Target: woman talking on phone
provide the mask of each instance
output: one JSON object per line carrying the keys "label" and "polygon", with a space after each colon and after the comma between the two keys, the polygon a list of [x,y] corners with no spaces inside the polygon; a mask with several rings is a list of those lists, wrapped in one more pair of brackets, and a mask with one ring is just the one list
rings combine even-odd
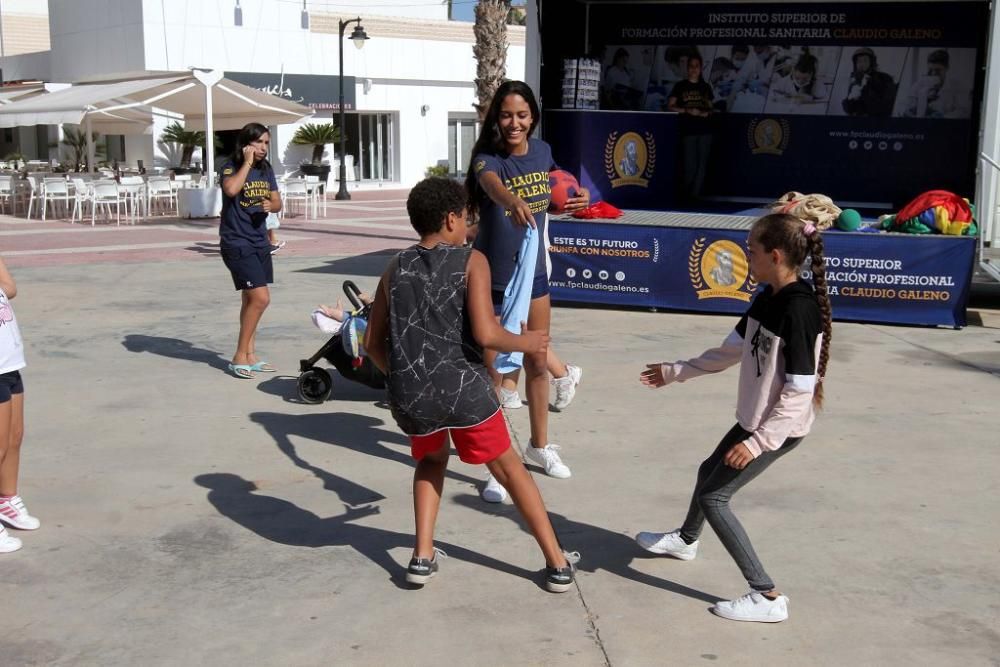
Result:
{"label": "woman talking on phone", "polygon": [[252,379],[256,372],[273,372],[275,368],[255,355],[255,339],[257,326],[270,300],[268,284],[273,282],[271,248],[265,223],[269,213],[275,213],[281,209],[281,200],[273,170],[267,160],[270,138],[267,128],[259,123],[249,123],[239,132],[235,153],[221,168],[220,179],[223,195],[220,230],[221,255],[232,276],[234,286],[242,295],[239,334],[236,351],[229,366],[230,373],[239,378]]}

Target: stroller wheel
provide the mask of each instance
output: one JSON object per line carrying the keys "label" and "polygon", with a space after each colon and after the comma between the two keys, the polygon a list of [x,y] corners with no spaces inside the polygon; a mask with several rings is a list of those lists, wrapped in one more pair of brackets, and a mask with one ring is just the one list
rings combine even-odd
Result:
{"label": "stroller wheel", "polygon": [[328,399],[332,391],[332,379],[330,374],[325,370],[321,368],[312,368],[302,373],[299,378],[297,385],[299,397],[305,402],[315,404],[321,403]]}

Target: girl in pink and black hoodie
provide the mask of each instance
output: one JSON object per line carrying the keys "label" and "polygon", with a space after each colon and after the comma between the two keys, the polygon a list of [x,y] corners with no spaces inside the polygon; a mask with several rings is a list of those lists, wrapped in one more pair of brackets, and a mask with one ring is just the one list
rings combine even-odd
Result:
{"label": "girl in pink and black hoodie", "polygon": [[[706,518],[750,584],[750,592],[733,600],[718,602],[712,609],[717,615],[737,621],[779,622],[788,618],[787,597],[779,592],[761,564],[743,528],[729,507],[729,498],[778,459],[793,450],[809,431],[816,409],[822,405],[822,384],[829,356],[832,314],[826,287],[822,237],[813,225],[788,214],[772,214],[755,221],[748,238],[750,273],[766,286],[722,344],[691,360],[650,364],[639,378],[643,384],[655,388],[723,370],[740,363],[737,422],[700,467],[688,514],[682,526],[668,533],[640,532],[635,539],[647,551],[686,560],[695,558],[699,537]],[[798,278],[799,268],[811,257],[813,286]]]}

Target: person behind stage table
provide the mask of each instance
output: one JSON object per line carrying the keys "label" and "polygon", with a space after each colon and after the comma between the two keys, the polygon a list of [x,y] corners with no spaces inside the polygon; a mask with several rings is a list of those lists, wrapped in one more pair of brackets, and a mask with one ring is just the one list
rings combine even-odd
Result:
{"label": "person behind stage table", "polygon": [[627,50],[619,47],[615,52],[612,63],[606,70],[604,82],[606,99],[610,109],[638,109],[638,97],[642,93],[634,87],[634,72],[628,65],[630,56]]}
{"label": "person behind stage table", "polygon": [[24,386],[20,371],[26,366],[23,342],[11,303],[17,292],[16,284],[4,262],[0,258],[0,553],[7,553],[19,550],[22,546],[22,541],[8,533],[4,524],[20,530],[33,530],[40,527],[40,521],[29,513],[18,492],[20,453],[24,430]]}
{"label": "person behind stage table", "polygon": [[463,462],[485,465],[514,498],[514,502],[542,550],[546,561],[546,588],[553,592],[565,592],[573,586],[574,572],[558,542],[537,487],[512,445],[492,381],[483,364],[483,347],[544,356],[549,340],[548,332],[523,327],[519,336],[498,325],[492,309],[490,268],[484,255],[466,245],[468,206],[467,193],[462,184],[447,178],[429,178],[417,184],[408,195],[407,210],[412,225],[421,241],[396,255],[382,275],[372,307],[365,345],[371,361],[387,376],[389,406],[399,427],[410,437],[412,453],[417,462],[413,484],[416,543],[406,576],[407,582],[423,585],[438,571],[438,550],[433,547],[433,534],[452,440]]}
{"label": "person behind stage table", "polygon": [[[770,214],[754,222],[748,240],[750,273],[767,287],[757,297],[721,346],[690,360],[647,365],[639,380],[652,389],[722,370],[740,363],[736,423],[698,470],[697,480],[686,518],[680,528],[664,533],[638,532],[636,543],[652,553],[688,560],[694,559],[706,519],[747,580],[751,592],[732,600],[718,602],[711,610],[725,618],[742,621],[779,622],[788,618],[787,600],[765,571],[744,530],[728,505],[733,495],[779,459],[795,449],[810,430],[816,409],[822,406],[823,382],[828,366],[832,316],[826,283],[822,237],[813,224],[787,214]],[[797,277],[805,258],[810,257],[815,288]]]}
{"label": "person behind stage table", "polygon": [[853,67],[846,97],[841,102],[845,114],[859,116],[886,117],[891,116],[897,89],[896,84],[890,74],[879,71],[876,54],[871,48],[863,47],[855,50],[852,56]]}
{"label": "person behind stage table", "polygon": [[817,59],[806,50],[799,56],[789,74],[776,80],[770,87],[771,101],[783,104],[796,105],[808,104],[823,100],[827,94],[824,86],[817,81]]}
{"label": "person behind stage table", "polygon": [[679,124],[680,148],[682,167],[682,197],[688,201],[695,201],[701,196],[711,145],[711,124],[708,118],[714,111],[712,87],[702,78],[702,60],[700,55],[692,54],[688,59],[688,72],[687,79],[676,84],[668,97],[668,110],[682,114]]}
{"label": "person behind stage table", "polygon": [[946,50],[940,49],[929,53],[927,60],[927,73],[913,83],[906,99],[902,115],[912,117],[941,118],[966,118],[970,116],[971,108],[971,94],[969,90],[961,88],[954,79],[949,79],[950,56]]}
{"label": "person behind stage table", "polygon": [[[531,136],[540,120],[539,106],[530,87],[521,81],[507,81],[499,87],[492,100],[473,149],[466,183],[471,215],[478,216],[480,228],[473,245],[487,256],[492,276],[492,295],[496,313],[500,314],[505,290],[515,276],[516,259],[529,226],[535,228],[540,238],[544,238],[547,213],[550,203],[549,172],[556,168],[549,145]],[[558,446],[550,443],[548,431],[548,400],[549,388],[546,354],[524,355],[531,437],[525,456],[544,468],[547,475],[566,479],[572,474],[557,452]],[[537,243],[533,284],[531,288],[528,327],[533,330],[549,332],[551,312],[544,243]],[[581,186],[575,196],[568,199],[564,209],[569,213],[589,206],[589,191]],[[496,385],[500,386],[501,378],[493,369],[496,353],[487,349],[486,362]],[[499,493],[492,475],[487,481],[486,491]]]}
{"label": "person behind stage table", "polygon": [[231,273],[235,288],[241,292],[240,326],[236,352],[229,366],[230,372],[236,377],[250,379],[258,372],[272,372],[276,369],[268,363],[257,358],[255,348],[256,328],[270,301],[268,285],[273,282],[272,249],[267,236],[265,222],[269,214],[281,210],[281,199],[273,170],[267,160],[270,138],[267,128],[259,123],[249,123],[240,130],[235,151],[230,160],[222,166],[220,179],[223,195],[220,229],[220,250],[224,262]]}

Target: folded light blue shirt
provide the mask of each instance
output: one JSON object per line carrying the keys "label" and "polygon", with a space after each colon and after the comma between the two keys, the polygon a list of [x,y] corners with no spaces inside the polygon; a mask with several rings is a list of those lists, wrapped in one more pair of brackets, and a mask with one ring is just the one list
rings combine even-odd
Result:
{"label": "folded light blue shirt", "polygon": [[[525,231],[525,236],[518,251],[515,268],[510,280],[505,287],[501,311],[501,324],[507,331],[517,334],[521,334],[521,323],[527,321],[530,308],[531,296],[535,275],[535,267],[539,242],[538,229],[528,226]],[[499,352],[494,363],[494,368],[501,374],[510,373],[523,367],[523,352]]]}

